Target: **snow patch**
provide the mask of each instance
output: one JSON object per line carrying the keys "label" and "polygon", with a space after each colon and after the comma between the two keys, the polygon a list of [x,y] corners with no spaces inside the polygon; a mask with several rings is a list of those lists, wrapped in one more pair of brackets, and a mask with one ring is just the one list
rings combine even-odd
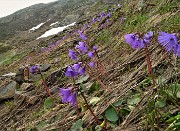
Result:
{"label": "snow patch", "polygon": [[10,72],[10,73],[2,75],[2,77],[6,77],[15,76],[17,74],[15,73]]}
{"label": "snow patch", "polygon": [[33,31],[41,27],[44,23],[42,23],[30,29],[29,30],[29,31]]}
{"label": "snow patch", "polygon": [[73,26],[77,23],[75,22],[66,26],[61,27],[53,28],[47,31],[42,35],[35,40],[46,37],[57,34],[62,31],[68,27]]}
{"label": "snow patch", "polygon": [[58,22],[54,22],[56,23],[53,23],[49,26],[52,26],[56,24],[58,24]]}

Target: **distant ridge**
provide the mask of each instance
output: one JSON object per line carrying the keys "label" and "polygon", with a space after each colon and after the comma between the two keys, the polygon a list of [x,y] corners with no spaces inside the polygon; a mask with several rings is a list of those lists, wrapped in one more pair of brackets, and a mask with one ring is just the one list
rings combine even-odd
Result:
{"label": "distant ridge", "polygon": [[26,31],[39,24],[45,22],[46,22],[48,19],[50,24],[59,20],[61,22],[57,23],[61,26],[67,25],[79,20],[84,17],[86,17],[86,13],[91,6],[99,2],[102,2],[102,0],[58,0],[58,1],[47,3],[49,4],[44,4],[42,3],[33,5],[20,10],[12,14],[5,17],[0,18],[0,41],[5,40],[12,37],[13,36],[17,33],[21,31]]}

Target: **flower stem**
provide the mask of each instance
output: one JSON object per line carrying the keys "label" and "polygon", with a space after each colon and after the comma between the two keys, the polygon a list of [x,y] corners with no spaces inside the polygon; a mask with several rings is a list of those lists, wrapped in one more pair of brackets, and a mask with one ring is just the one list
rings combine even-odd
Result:
{"label": "flower stem", "polygon": [[50,97],[52,100],[54,104],[55,106],[56,104],[53,100],[53,98],[48,87],[47,83],[46,83],[42,74],[40,70],[39,70],[43,83],[43,84],[45,87],[47,93]]}
{"label": "flower stem", "polygon": [[155,81],[154,74],[152,68],[151,60],[150,59],[150,55],[147,45],[145,45],[146,47],[145,46],[146,58],[147,64],[148,72],[151,77],[153,81],[153,85],[155,86],[156,82]]}
{"label": "flower stem", "polygon": [[[77,89],[76,92],[76,111],[78,116],[79,114],[78,107],[79,109],[78,104],[78,96],[77,98],[78,94]],[[73,77],[73,87],[75,87],[75,79]]]}
{"label": "flower stem", "polygon": [[102,124],[101,123],[98,119],[98,118],[93,112],[90,106],[87,101],[86,97],[84,96],[83,92],[80,91],[80,93],[84,100],[87,106],[94,118],[98,124]]}

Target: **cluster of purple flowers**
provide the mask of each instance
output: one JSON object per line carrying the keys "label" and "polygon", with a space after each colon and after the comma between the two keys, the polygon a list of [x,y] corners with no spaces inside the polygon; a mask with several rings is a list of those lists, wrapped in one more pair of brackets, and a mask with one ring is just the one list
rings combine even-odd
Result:
{"label": "cluster of purple flowers", "polygon": [[[108,18],[106,21],[107,25],[110,25],[110,21],[109,18],[111,18],[112,14],[113,13],[109,12],[106,14],[105,12],[101,12],[99,15],[99,17],[94,17],[92,20],[92,24],[96,22],[100,22],[102,19],[107,18]],[[106,26],[103,24],[102,23],[101,28],[104,28]]]}
{"label": "cluster of purple flowers", "polygon": [[[95,50],[96,52],[98,48],[97,46],[93,46],[94,51],[88,51],[88,48],[85,42],[79,42],[78,46],[77,44],[76,47],[77,52],[70,49],[69,50],[69,55],[72,60],[78,60],[77,53],[81,55],[85,55],[83,54],[87,53],[88,57],[92,59],[95,57]],[[74,78],[79,75],[80,75],[84,76],[85,74],[85,66],[82,65],[82,62],[78,62],[78,63],[72,65],[68,67],[65,74],[67,77],[71,77]],[[94,68],[96,64],[95,62],[91,61],[89,64],[90,67]]]}
{"label": "cluster of purple flowers", "polygon": [[[80,41],[77,45],[76,44],[75,50],[69,49],[69,55],[72,60],[78,60],[78,58],[77,54],[82,55],[80,56],[87,54],[88,57],[92,59],[91,60],[95,57],[95,52],[96,52],[98,48],[97,46],[93,46],[93,51],[90,51],[88,48],[87,42],[83,42],[86,41],[87,40],[87,36],[81,31],[78,31],[79,33],[80,38],[83,40],[85,41]],[[85,75],[85,66],[82,66],[82,62],[79,62],[73,65],[69,66],[65,74],[67,77],[71,77],[74,78],[79,75]],[[91,61],[89,64],[90,67],[94,68],[96,64],[95,62]]]}
{"label": "cluster of purple flowers", "polygon": [[74,106],[76,105],[76,93],[72,91],[72,87],[70,87],[66,89],[62,88],[60,88],[59,93],[59,94],[62,98],[62,102],[65,103],[71,103],[73,107]]}
{"label": "cluster of purple flowers", "polygon": [[139,49],[143,48],[147,45],[149,45],[151,40],[153,36],[153,32],[151,31],[149,32],[142,37],[144,38],[140,38],[138,34],[134,33],[130,34],[126,34],[124,37],[126,42],[130,45],[132,45],[130,46],[134,49]]}
{"label": "cluster of purple flowers", "polygon": [[[175,33],[172,34],[164,32],[159,32],[158,41],[165,49],[168,52],[172,52],[178,56],[179,58],[180,56],[180,44],[178,42],[177,34]],[[131,45],[133,49],[140,49],[145,47],[145,45],[149,45],[151,40],[153,36],[153,32],[151,31],[149,32],[142,37],[144,38],[140,38],[138,34],[134,33],[130,34],[126,34],[124,37],[126,42]]]}
{"label": "cluster of purple flowers", "polygon": [[[91,68],[95,68],[96,64],[96,63],[94,60],[96,54],[98,49],[98,46],[93,46],[93,49],[90,49],[88,43],[88,38],[84,33],[86,29],[89,29],[92,24],[96,22],[100,21],[104,18],[109,18],[113,15],[111,14],[113,13],[109,12],[106,14],[105,12],[101,12],[99,17],[94,17],[92,20],[90,24],[85,23],[82,29],[77,31],[79,35],[79,36],[82,40],[75,46],[75,49],[69,49],[69,56],[72,60],[76,61],[79,60],[78,56],[80,55],[82,59],[83,54],[84,55],[87,55],[90,59],[89,65]],[[86,71],[86,65],[81,62],[77,62],[77,63],[70,65],[67,69],[65,73],[65,76],[73,78],[75,78],[80,75],[84,76]],[[71,87],[67,89],[61,88],[60,89],[59,95],[62,96],[62,102],[65,103],[71,103],[74,107],[76,104],[76,93],[71,91],[73,88]],[[107,25],[110,25],[110,20],[108,19],[106,21]],[[103,24],[102,26],[104,26]]]}
{"label": "cluster of purple flowers", "polygon": [[33,65],[35,66],[31,66],[30,69],[30,73],[34,74],[35,73],[39,72],[40,67],[37,65]]}
{"label": "cluster of purple flowers", "polygon": [[83,35],[83,31],[78,30],[80,38],[84,40],[87,40],[88,39],[84,33]]}
{"label": "cluster of purple flowers", "polygon": [[84,76],[85,74],[85,66],[82,66],[82,62],[78,62],[77,64],[74,64],[68,67],[65,73],[66,76],[69,77],[74,78],[78,76],[79,75],[80,75]]}
{"label": "cluster of purple flowers", "polygon": [[51,52],[53,49],[57,44],[52,42],[47,46],[49,47],[42,47],[40,52],[38,53],[41,54],[39,53]]}
{"label": "cluster of purple flowers", "polygon": [[[76,50],[77,48],[80,54],[86,54],[84,53],[88,52],[88,50],[87,46],[85,42],[80,42],[78,43],[80,44],[76,45]],[[80,35],[80,37],[81,37],[81,36]]]}
{"label": "cluster of purple flowers", "polygon": [[[79,41],[78,45],[76,45],[75,49],[77,50],[75,51],[71,49],[69,49],[69,55],[72,60],[78,60],[77,54],[84,55],[87,53],[87,54],[92,60],[95,56],[95,52],[96,52],[98,48],[97,46],[93,46],[93,51],[89,51],[88,47],[86,42],[83,42],[87,40],[87,38],[85,34],[84,35],[83,31],[78,31],[79,35],[82,40],[85,40],[80,42]],[[82,62],[78,62],[78,63],[72,65],[68,67],[65,73],[65,76],[73,78],[75,78],[79,75],[80,75],[84,76],[85,74],[85,67]],[[73,107],[74,106],[76,105],[76,93],[74,92],[72,92],[72,87],[71,87],[67,89],[61,88],[60,89],[59,94],[62,98],[62,102],[65,103],[71,103]],[[95,62],[91,61],[89,64],[90,67],[94,68],[96,64]]]}
{"label": "cluster of purple flowers", "polygon": [[67,37],[68,36],[63,36],[61,40],[56,41],[55,43],[51,42],[49,44],[47,47],[42,47],[39,51],[38,50],[36,54],[37,56],[41,54],[41,53],[45,53],[46,52],[47,53],[52,51],[55,47],[61,43],[61,41],[66,39]]}
{"label": "cluster of purple flowers", "polygon": [[109,19],[110,17],[111,19],[112,13],[110,11],[106,14],[105,12],[101,12],[98,17],[93,17],[93,18],[90,23],[85,23],[81,30],[82,31],[78,31],[80,35],[80,36],[83,40],[87,40],[88,39],[84,36],[83,35],[83,31],[84,31],[91,28],[94,23],[102,21],[104,18],[107,18],[106,23],[102,24],[101,27],[102,28],[104,28],[106,24],[108,27],[111,23]]}

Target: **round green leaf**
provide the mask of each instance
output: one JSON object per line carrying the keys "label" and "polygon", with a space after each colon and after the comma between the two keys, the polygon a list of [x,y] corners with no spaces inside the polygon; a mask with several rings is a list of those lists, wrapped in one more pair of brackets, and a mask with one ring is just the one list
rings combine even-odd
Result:
{"label": "round green leaf", "polygon": [[113,106],[117,107],[121,105],[122,105],[123,101],[121,100],[119,100],[115,102],[114,101]]}
{"label": "round green leaf", "polygon": [[44,105],[45,110],[46,109],[49,109],[54,107],[54,104],[51,98],[49,97],[45,100]]}
{"label": "round green leaf", "polygon": [[90,94],[94,92],[95,91],[99,90],[99,84],[96,80],[91,86],[89,90],[88,89],[88,94]]}
{"label": "round green leaf", "polygon": [[100,125],[98,125],[95,127],[95,131],[102,131],[102,129]]}
{"label": "round green leaf", "polygon": [[108,120],[114,122],[118,120],[119,118],[119,117],[116,111],[113,107],[108,108],[105,112],[105,115]]}
{"label": "round green leaf", "polygon": [[138,95],[134,95],[133,97],[127,100],[127,104],[130,105],[136,105],[140,100],[140,96]]}
{"label": "round green leaf", "polygon": [[84,129],[82,127],[83,123],[82,119],[80,119],[74,123],[73,124],[72,128],[71,126],[71,131],[82,131]]}

